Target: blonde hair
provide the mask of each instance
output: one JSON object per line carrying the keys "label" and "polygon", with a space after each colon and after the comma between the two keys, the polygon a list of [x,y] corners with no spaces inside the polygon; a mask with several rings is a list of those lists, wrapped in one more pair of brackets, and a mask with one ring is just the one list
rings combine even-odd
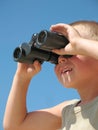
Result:
{"label": "blonde hair", "polygon": [[69,24],[74,27],[80,34],[82,37],[94,40],[98,40],[98,22],[92,21],[79,21]]}

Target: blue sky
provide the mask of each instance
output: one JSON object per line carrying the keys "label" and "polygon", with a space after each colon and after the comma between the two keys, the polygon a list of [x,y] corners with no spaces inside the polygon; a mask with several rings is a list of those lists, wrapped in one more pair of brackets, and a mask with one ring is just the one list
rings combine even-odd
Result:
{"label": "blue sky", "polygon": [[[2,123],[4,113],[7,100],[10,91],[13,78],[17,65],[17,64],[13,59],[13,50],[23,42],[28,42],[30,39],[33,33],[36,33],[44,29],[50,30],[49,29],[49,28],[52,24],[61,23],[59,22],[66,23],[70,23],[79,20],[93,20],[98,21],[98,1],[96,0],[40,0],[7,0],[0,0],[0,130],[3,130]],[[47,62],[43,62],[45,63],[42,66],[42,71],[31,81],[30,86],[28,90],[27,97],[27,105],[28,111],[49,107],[53,106],[65,100],[76,98],[80,98],[78,94],[75,90],[71,89],[67,89],[62,86],[58,81],[55,75],[54,70],[54,65]]]}

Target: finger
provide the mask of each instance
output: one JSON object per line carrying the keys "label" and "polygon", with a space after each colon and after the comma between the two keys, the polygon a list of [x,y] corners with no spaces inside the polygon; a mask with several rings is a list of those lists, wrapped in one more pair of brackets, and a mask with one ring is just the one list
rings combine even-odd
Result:
{"label": "finger", "polygon": [[57,29],[69,27],[70,25],[62,23],[57,23],[59,24],[51,25],[50,29]]}
{"label": "finger", "polygon": [[60,55],[65,55],[66,53],[64,48],[60,48],[62,49],[56,49],[52,50],[52,52]]}
{"label": "finger", "polygon": [[69,30],[73,29],[72,28],[71,26],[66,24],[60,23],[61,24],[52,25],[50,28],[50,30],[61,34],[65,36],[67,38],[68,38]]}
{"label": "finger", "polygon": [[62,23],[58,23],[60,24],[52,25],[50,28],[50,30],[53,31],[64,31],[70,27],[70,25]]}
{"label": "finger", "polygon": [[41,70],[41,66],[40,62],[36,60],[35,62],[34,60],[34,64],[33,64],[36,71],[39,72]]}
{"label": "finger", "polygon": [[69,44],[64,47],[66,48],[57,49],[53,49],[52,52],[58,54],[59,55],[63,55],[70,54],[71,55],[76,54],[76,53],[71,44],[69,42]]}

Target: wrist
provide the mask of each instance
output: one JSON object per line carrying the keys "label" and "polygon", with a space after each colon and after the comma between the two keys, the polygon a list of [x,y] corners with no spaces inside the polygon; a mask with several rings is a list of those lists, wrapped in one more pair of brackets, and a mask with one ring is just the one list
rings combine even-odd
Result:
{"label": "wrist", "polygon": [[32,76],[28,76],[26,73],[22,72],[20,72],[17,70],[14,77],[21,81],[22,82],[26,82],[24,81],[29,82],[30,82],[32,78]]}
{"label": "wrist", "polygon": [[14,86],[13,84],[14,88],[16,85],[16,88],[19,88],[19,91],[23,91],[24,92],[25,91],[26,93],[29,86],[31,79],[27,79],[22,76],[20,76],[17,74],[15,74],[13,81]]}

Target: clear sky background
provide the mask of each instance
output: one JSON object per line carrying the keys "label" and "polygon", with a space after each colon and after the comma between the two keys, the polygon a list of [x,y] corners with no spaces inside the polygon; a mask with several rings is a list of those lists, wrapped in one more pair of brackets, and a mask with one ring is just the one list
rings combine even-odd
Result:
{"label": "clear sky background", "polygon": [[[98,21],[98,0],[0,0],[0,130],[3,130],[2,123],[6,104],[8,96],[10,91],[13,78],[17,65],[17,64],[13,59],[13,50],[23,42],[29,42],[33,33],[36,33],[44,29],[50,30],[49,29],[52,24],[61,23],[59,22],[66,23],[70,23],[79,20],[93,20]],[[40,109],[53,106],[65,100],[67,100],[75,98],[79,98],[79,96],[75,90],[71,89],[67,89],[62,86],[58,81],[55,75],[54,70],[54,65],[47,62],[43,62],[45,63],[42,66],[42,70],[31,82],[30,86],[28,90],[27,99],[27,105],[28,111],[37,110],[35,109]]]}

